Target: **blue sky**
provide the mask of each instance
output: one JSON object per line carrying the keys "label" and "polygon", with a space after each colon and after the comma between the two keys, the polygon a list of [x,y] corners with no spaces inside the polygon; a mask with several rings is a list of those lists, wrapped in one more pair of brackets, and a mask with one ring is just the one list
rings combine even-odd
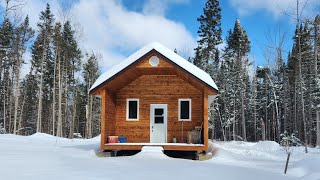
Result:
{"label": "blue sky", "polygon": [[[172,49],[176,48],[186,56],[192,56],[193,50],[196,46],[196,42],[198,37],[197,32],[199,25],[197,19],[203,12],[206,0],[109,0],[105,1],[99,0],[76,0],[72,1],[56,0],[27,0],[25,5],[21,10],[23,15],[29,14],[31,26],[36,28],[36,24],[39,18],[39,13],[44,9],[47,2],[51,5],[51,8],[57,20],[62,21],[67,17],[71,20],[76,28],[79,38],[80,46],[85,51],[89,52],[94,51],[101,55],[100,65],[104,71],[116,64],[144,45],[154,41],[158,41]],[[223,39],[225,39],[228,30],[233,28],[236,17],[240,19],[241,23],[248,33],[252,48],[250,56],[255,65],[266,65],[266,56],[270,61],[271,64],[274,59],[272,57],[273,52],[265,50],[268,45],[272,45],[272,40],[266,36],[274,38],[277,31],[286,33],[285,43],[283,45],[286,54],[291,47],[295,23],[293,19],[283,13],[284,11],[294,16],[295,0],[223,0],[219,2],[222,9],[222,21]],[[303,17],[310,17],[320,12],[320,1],[318,0],[300,0],[302,6],[308,1],[303,13]],[[25,58],[30,58],[30,52],[26,53]],[[66,8],[69,13],[62,13]],[[0,8],[4,6],[0,2]]]}
{"label": "blue sky", "polygon": [[[255,65],[265,65],[267,62],[264,53],[265,48],[273,43],[270,39],[270,33],[275,36],[277,32],[286,33],[285,41],[283,45],[285,59],[288,51],[291,49],[293,32],[294,32],[295,24],[294,20],[283,13],[273,14],[273,12],[263,8],[251,9],[252,13],[244,14],[238,11],[232,5],[231,1],[224,0],[219,3],[222,10],[222,22],[223,38],[225,40],[228,30],[233,28],[236,18],[240,19],[242,25],[246,30],[249,36],[251,43],[251,58],[255,63]],[[183,23],[196,39],[197,37],[197,32],[200,24],[197,19],[203,12],[203,7],[205,7],[206,0],[193,0],[178,4],[174,4],[168,7],[167,13],[165,15],[166,17],[175,21]],[[146,0],[139,0],[135,1],[127,0],[123,0],[123,4],[130,10],[139,12],[143,11],[143,5]],[[289,14],[294,12],[292,12],[288,9]]]}

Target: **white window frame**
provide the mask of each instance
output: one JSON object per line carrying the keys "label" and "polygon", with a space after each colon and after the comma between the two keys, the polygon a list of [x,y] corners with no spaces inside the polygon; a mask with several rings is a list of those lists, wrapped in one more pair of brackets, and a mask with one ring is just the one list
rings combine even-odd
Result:
{"label": "white window frame", "polygon": [[[139,121],[139,99],[137,98],[127,98],[126,101],[126,121]],[[137,101],[137,119],[135,119],[129,118],[129,101]]]}
{"label": "white window frame", "polygon": [[[191,121],[192,117],[191,115],[193,114],[191,114],[192,110],[192,102],[191,98],[187,98],[181,99],[183,98],[179,99],[178,100],[178,121]],[[181,109],[181,101],[189,101],[189,107],[190,105],[189,110],[189,119],[181,119],[181,113],[180,115]]]}

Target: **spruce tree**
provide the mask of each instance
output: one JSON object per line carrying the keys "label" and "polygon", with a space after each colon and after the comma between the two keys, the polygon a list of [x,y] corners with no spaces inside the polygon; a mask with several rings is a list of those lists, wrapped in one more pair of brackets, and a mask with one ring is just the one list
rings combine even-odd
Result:
{"label": "spruce tree", "polygon": [[212,76],[214,77],[214,73],[218,70],[212,68],[217,67],[219,62],[217,62],[218,58],[218,45],[222,43],[222,39],[221,34],[222,36],[221,21],[221,9],[219,5],[219,0],[208,0],[205,5],[205,7],[203,10],[203,14],[197,19],[200,23],[200,26],[198,32],[200,39],[198,42],[198,46],[195,50],[194,64],[200,68],[204,70]]}
{"label": "spruce tree", "polygon": [[64,24],[62,34],[63,44],[63,48],[62,57],[64,61],[65,71],[64,70],[66,84],[65,82],[65,92],[66,104],[70,104],[70,107],[66,106],[65,108],[66,108],[65,112],[69,112],[67,111],[73,112],[68,115],[69,114],[65,114],[66,119],[65,122],[68,123],[68,135],[71,139],[73,137],[76,108],[76,104],[75,100],[76,94],[76,85],[77,87],[75,75],[80,69],[81,59],[81,51],[78,47],[78,44],[75,38],[75,31],[72,29],[70,21],[68,21]]}
{"label": "spruce tree", "polygon": [[[227,95],[230,92],[229,102],[223,102],[232,106],[231,108],[232,116],[231,114],[232,124],[233,138],[235,141],[236,137],[237,131],[242,132],[242,137],[246,142],[246,110],[246,106],[248,99],[248,83],[249,79],[248,72],[246,68],[250,63],[248,57],[250,50],[250,42],[247,35],[246,31],[242,27],[239,20],[237,19],[234,26],[234,29],[228,31],[227,41],[227,45],[224,51],[223,58],[224,56],[224,62],[227,66],[228,70],[230,73],[228,79],[222,80],[231,82],[225,90]],[[241,117],[241,130],[236,127],[237,124],[236,119],[237,115]],[[240,107],[240,109],[237,108]]]}
{"label": "spruce tree", "polygon": [[[49,4],[47,4],[46,9],[40,13],[39,21],[37,25],[38,29],[38,35],[35,42],[32,46],[32,58],[31,62],[33,67],[35,68],[36,76],[38,81],[39,87],[37,94],[38,100],[38,114],[36,127],[38,132],[42,132],[42,127],[50,128],[48,121],[42,122],[43,117],[47,117],[47,113],[50,114],[50,102],[52,99],[51,94],[53,82],[53,58],[51,46],[52,46],[52,35],[54,19],[53,15],[51,12]],[[47,121],[50,118],[46,118]]]}

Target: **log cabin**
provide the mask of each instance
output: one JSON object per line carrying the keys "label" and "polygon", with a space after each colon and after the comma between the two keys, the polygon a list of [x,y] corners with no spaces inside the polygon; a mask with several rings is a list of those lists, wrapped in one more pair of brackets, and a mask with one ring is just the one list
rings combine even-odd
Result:
{"label": "log cabin", "polygon": [[205,72],[183,58],[171,50],[159,43],[152,43],[145,46],[118,64],[101,75],[92,86],[89,92],[91,95],[101,97],[101,142],[100,146],[101,150],[140,150],[144,146],[162,146],[164,150],[183,151],[207,151],[208,147],[208,107],[217,95],[218,89],[212,78]]}

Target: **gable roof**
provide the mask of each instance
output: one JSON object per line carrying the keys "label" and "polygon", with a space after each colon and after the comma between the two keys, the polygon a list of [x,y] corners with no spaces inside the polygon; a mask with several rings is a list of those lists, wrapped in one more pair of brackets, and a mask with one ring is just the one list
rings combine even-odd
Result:
{"label": "gable roof", "polygon": [[209,74],[199,68],[180,56],[171,50],[161,44],[157,42],[153,42],[143,47],[127,58],[118,64],[111,68],[101,75],[99,77],[91,87],[90,92],[120,72],[133,63],[152,50],[154,50],[158,52],[177,65],[191,74],[199,79],[210,87],[218,91],[218,88],[213,80]]}

